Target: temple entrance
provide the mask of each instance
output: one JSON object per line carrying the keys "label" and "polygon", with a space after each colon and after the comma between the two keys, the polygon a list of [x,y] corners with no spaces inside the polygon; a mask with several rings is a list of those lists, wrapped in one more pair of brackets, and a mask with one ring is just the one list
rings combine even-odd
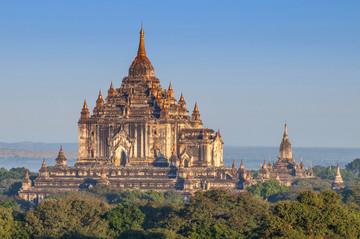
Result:
{"label": "temple entrance", "polygon": [[126,164],[126,159],[127,157],[125,152],[123,150],[121,153],[120,165],[125,166]]}

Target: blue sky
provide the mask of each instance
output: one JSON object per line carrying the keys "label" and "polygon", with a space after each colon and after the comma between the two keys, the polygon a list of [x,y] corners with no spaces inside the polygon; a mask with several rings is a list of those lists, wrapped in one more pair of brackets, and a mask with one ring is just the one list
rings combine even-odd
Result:
{"label": "blue sky", "polygon": [[163,87],[167,87],[170,80],[177,98],[182,90],[190,111],[197,100],[203,122],[206,127],[220,129],[226,145],[257,146],[276,146],[280,144],[285,120],[287,121],[290,140],[294,146],[331,147],[360,147],[360,66],[360,1],[305,1],[92,1],[10,1],[0,1],[0,70],[1,94],[0,142],[29,141],[54,142],[77,142],[77,124],[84,98],[93,108],[100,88],[105,93],[113,80],[115,87],[120,87],[122,78],[127,75],[129,67],[137,52],[140,23],[144,21],[145,39],[147,54]]}

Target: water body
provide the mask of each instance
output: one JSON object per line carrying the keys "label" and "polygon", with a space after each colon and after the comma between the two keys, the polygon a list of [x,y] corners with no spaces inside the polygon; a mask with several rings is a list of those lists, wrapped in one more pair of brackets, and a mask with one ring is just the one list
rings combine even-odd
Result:
{"label": "water body", "polygon": [[[339,163],[341,168],[344,168],[346,164],[357,158],[360,158],[360,148],[321,148],[299,147],[293,147],[293,156],[297,162],[300,162],[301,155],[303,158],[303,162],[308,168],[311,161],[313,166],[318,165],[326,166],[333,165],[333,166]],[[278,154],[278,147],[258,147],[224,146],[224,162],[225,166],[231,166],[234,159],[237,167],[239,167],[242,159],[246,169],[259,169],[259,166],[265,159],[267,163],[270,155],[272,162],[276,161]],[[42,157],[35,158],[17,157],[11,158],[0,158],[0,166],[9,169],[13,167],[25,167],[32,171],[37,172],[41,166],[42,162]],[[73,166],[77,159],[68,157],[69,154],[65,151],[65,155],[68,159],[68,165]],[[55,166],[55,157],[53,158],[46,158],[46,162],[48,166]]]}
{"label": "water body", "polygon": [[[293,156],[296,162],[300,162],[301,156],[303,157],[303,162],[305,166],[309,167],[311,161],[312,166],[319,165],[323,166],[336,165],[339,163],[341,168],[344,168],[346,164],[357,158],[360,158],[360,148],[323,148],[301,147],[293,147]],[[227,166],[231,166],[234,159],[235,160],[236,166],[239,167],[242,159],[246,169],[254,169],[258,170],[261,162],[262,164],[265,159],[267,164],[269,156],[270,156],[272,162],[276,161],[278,154],[279,147],[252,147],[230,146],[224,146],[224,164]]]}

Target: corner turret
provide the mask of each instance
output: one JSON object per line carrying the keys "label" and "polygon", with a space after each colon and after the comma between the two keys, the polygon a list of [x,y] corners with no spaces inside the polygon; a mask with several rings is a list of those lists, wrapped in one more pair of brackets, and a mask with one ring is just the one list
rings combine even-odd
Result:
{"label": "corner turret", "polygon": [[64,153],[61,145],[60,150],[58,156],[55,161],[56,161],[55,169],[56,168],[60,168],[58,167],[66,168],[67,166],[67,160],[64,155]]}
{"label": "corner turret", "polygon": [[84,100],[83,108],[82,109],[81,114],[80,121],[88,119],[90,116],[90,115],[87,104],[86,100]]}

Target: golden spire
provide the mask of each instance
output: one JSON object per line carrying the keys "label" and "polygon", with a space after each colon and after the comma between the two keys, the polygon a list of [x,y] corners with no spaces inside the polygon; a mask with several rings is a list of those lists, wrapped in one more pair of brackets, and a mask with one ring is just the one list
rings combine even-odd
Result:
{"label": "golden spire", "polygon": [[198,110],[197,102],[195,102],[194,112],[197,112]]}
{"label": "golden spire", "polygon": [[236,169],[236,167],[235,160],[233,160],[232,168]]}
{"label": "golden spire", "polygon": [[102,99],[102,96],[101,91],[100,89],[98,98],[101,99]]}
{"label": "golden spire", "polygon": [[172,90],[171,82],[170,82],[168,90]]}
{"label": "golden spire", "polygon": [[26,169],[25,178],[25,179],[29,179],[29,176],[28,169]]}
{"label": "golden spire", "polygon": [[263,168],[266,169],[267,167],[265,159],[264,161]]}
{"label": "golden spire", "polygon": [[46,168],[46,164],[45,159],[44,157],[43,160],[42,167],[45,168]]}
{"label": "golden spire", "polygon": [[61,152],[63,152],[62,146],[61,144],[60,151]]}
{"label": "golden spire", "polygon": [[242,161],[241,159],[241,162],[240,169],[244,169],[243,159]]}
{"label": "golden spire", "polygon": [[110,89],[113,90],[114,90],[114,89],[112,81],[111,80],[111,84]]}
{"label": "golden spire", "polygon": [[183,93],[181,93],[181,96],[179,101],[184,101]]}
{"label": "golden spire", "polygon": [[143,26],[141,26],[140,36],[140,40],[139,45],[137,56],[135,59],[135,60],[140,61],[149,61],[147,57],[146,56],[145,46],[144,41],[144,35]]}
{"label": "golden spire", "polygon": [[86,99],[84,101],[83,109],[86,110],[88,109]]}
{"label": "golden spire", "polygon": [[162,108],[165,109],[166,109],[166,103],[164,99]]}

